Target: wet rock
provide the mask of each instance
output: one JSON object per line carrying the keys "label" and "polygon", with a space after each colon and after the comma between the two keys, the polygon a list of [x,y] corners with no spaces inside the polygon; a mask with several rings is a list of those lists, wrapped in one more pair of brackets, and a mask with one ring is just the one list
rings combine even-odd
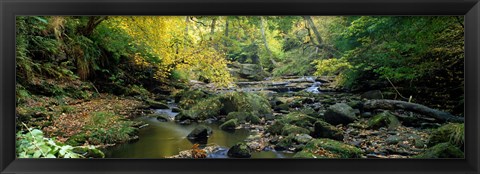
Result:
{"label": "wet rock", "polygon": [[244,143],[237,143],[228,150],[227,154],[229,157],[236,158],[250,158],[251,156],[251,152],[248,146]]}
{"label": "wet rock", "polygon": [[319,138],[328,138],[336,140],[342,141],[344,137],[343,135],[343,131],[328,123],[320,120],[314,123],[314,130],[312,134],[314,137]]}
{"label": "wet rock", "polygon": [[325,121],[331,124],[335,125],[342,124],[346,125],[355,121],[356,119],[355,112],[354,114],[354,109],[348,105],[344,103],[337,103],[337,104],[330,106],[327,110],[324,115]]}
{"label": "wet rock", "polygon": [[361,97],[361,98],[370,99],[383,99],[383,96],[381,91],[379,90],[370,90],[372,91],[368,91],[362,94]]}
{"label": "wet rock", "polygon": [[223,130],[232,130],[236,128],[238,124],[238,120],[236,119],[231,119],[227,121],[220,125],[219,128]]}
{"label": "wet rock", "polygon": [[207,126],[201,125],[198,126],[188,134],[187,138],[192,139],[208,139],[208,138],[213,132],[211,128]]}
{"label": "wet rock", "polygon": [[413,158],[421,158],[425,159],[436,158],[464,158],[464,153],[457,147],[447,142],[448,143],[441,143],[429,148],[419,155],[413,156]]}

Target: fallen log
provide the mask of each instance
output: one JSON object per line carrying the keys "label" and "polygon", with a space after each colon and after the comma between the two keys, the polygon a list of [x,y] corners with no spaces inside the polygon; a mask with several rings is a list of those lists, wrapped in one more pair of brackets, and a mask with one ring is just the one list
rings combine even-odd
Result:
{"label": "fallen log", "polygon": [[382,109],[390,110],[401,109],[418,113],[427,116],[434,118],[442,122],[452,122],[463,123],[465,118],[461,117],[455,116],[449,113],[434,109],[430,108],[426,106],[414,103],[411,103],[403,101],[393,100],[380,99],[378,100],[369,100],[365,102],[364,103],[363,109],[367,110]]}

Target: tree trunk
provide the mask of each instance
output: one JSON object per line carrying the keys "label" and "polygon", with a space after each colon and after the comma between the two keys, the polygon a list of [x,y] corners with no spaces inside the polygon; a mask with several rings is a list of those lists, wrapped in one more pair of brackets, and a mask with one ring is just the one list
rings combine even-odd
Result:
{"label": "tree trunk", "polygon": [[309,16],[304,16],[302,17],[306,20],[310,27],[313,31],[316,37],[317,41],[318,44],[316,45],[322,45],[323,43],[321,36],[316,27],[311,17]]}
{"label": "tree trunk", "polygon": [[270,49],[269,48],[265,32],[265,23],[264,25],[265,20],[263,16],[260,16],[261,20],[260,22],[261,26],[261,32],[264,44],[265,47],[267,52],[269,55],[269,60],[272,64],[273,65],[275,66],[277,63],[273,60],[273,56]]}
{"label": "tree trunk", "polygon": [[225,17],[225,32],[224,37],[225,35],[224,44],[225,48],[229,47],[228,46],[227,40],[229,35],[229,22],[228,17],[229,16]]}
{"label": "tree trunk", "polygon": [[434,118],[442,122],[456,122],[463,123],[465,118],[452,115],[449,113],[434,109],[427,107],[423,105],[413,103],[409,103],[404,101],[392,100],[369,100],[365,102],[363,107],[365,110],[384,109],[390,110],[401,109],[418,113]]}
{"label": "tree trunk", "polygon": [[83,35],[88,37],[89,36],[93,33],[94,30],[100,23],[108,18],[108,16],[92,16],[88,17],[89,21],[88,19],[87,25],[80,28],[79,29],[78,31]]}
{"label": "tree trunk", "polygon": [[[215,17],[213,17],[211,25],[210,36],[210,41],[213,41],[213,39],[215,31],[215,26],[217,18]],[[218,51],[218,44],[216,43],[214,43],[214,49]]]}

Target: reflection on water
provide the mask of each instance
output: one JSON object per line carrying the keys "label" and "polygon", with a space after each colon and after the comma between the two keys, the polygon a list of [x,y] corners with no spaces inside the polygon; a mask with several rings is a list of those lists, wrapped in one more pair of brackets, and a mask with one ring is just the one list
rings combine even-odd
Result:
{"label": "reflection on water", "polygon": [[[193,144],[185,137],[199,124],[185,125],[181,125],[174,122],[160,122],[153,118],[142,117],[141,120],[149,124],[146,128],[140,129],[139,134],[140,139],[135,142],[120,145],[107,150],[106,155],[107,158],[163,158],[167,156],[177,155],[180,151],[190,149]],[[232,147],[236,142],[241,142],[249,135],[249,131],[244,129],[236,130],[233,132],[229,132],[219,129],[217,124],[203,124],[212,128],[213,133],[208,140],[208,145],[216,144],[222,147]],[[283,154],[270,151],[266,152],[257,152],[252,154],[252,157],[257,158],[278,158],[284,156],[277,156]],[[222,149],[209,157],[217,158],[227,158],[226,154],[227,148],[220,148]],[[226,155],[221,155],[224,151]]]}

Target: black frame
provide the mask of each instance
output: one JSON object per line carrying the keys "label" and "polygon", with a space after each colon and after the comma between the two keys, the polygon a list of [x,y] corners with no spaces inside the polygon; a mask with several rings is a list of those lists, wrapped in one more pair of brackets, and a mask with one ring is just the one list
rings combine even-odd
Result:
{"label": "black frame", "polygon": [[[480,46],[480,5],[479,0],[301,0],[233,0],[227,1],[223,0],[137,0],[105,0],[101,1],[89,0],[0,0],[1,21],[0,78],[0,173],[144,173],[388,173],[459,173],[468,174],[479,173],[480,160],[479,127],[479,88]],[[303,159],[210,159],[202,160],[180,159],[25,159],[15,159],[15,19],[15,15],[465,15],[465,97],[466,132],[465,159],[378,159],[315,159],[311,160]]]}

